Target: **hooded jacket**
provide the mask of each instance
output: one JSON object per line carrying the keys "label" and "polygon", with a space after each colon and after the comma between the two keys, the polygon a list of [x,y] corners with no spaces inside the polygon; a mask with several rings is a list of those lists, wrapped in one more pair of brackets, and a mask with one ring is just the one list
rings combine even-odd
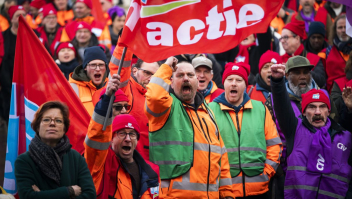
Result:
{"label": "hooded jacket", "polygon": [[107,71],[103,77],[103,79],[102,83],[98,87],[94,85],[87,75],[86,71],[83,69],[82,65],[78,65],[75,69],[69,76],[69,82],[71,86],[79,98],[89,114],[92,116],[94,109],[94,104],[96,104],[99,99],[101,90],[105,88],[106,87],[106,83],[108,80],[107,75]]}

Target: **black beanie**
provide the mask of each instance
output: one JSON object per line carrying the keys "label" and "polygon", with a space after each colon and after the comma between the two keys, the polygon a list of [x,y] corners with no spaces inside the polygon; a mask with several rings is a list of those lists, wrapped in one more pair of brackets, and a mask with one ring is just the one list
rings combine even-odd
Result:
{"label": "black beanie", "polygon": [[93,60],[97,60],[96,59],[104,61],[107,64],[108,61],[103,48],[99,46],[92,46],[94,47],[90,47],[86,49],[85,49],[84,53],[83,68],[84,69],[85,69],[88,63]]}
{"label": "black beanie", "polygon": [[326,32],[324,24],[321,22],[314,21],[316,22],[311,22],[309,28],[308,37],[312,37],[310,36],[314,34],[319,34],[323,35],[324,38],[326,36]]}

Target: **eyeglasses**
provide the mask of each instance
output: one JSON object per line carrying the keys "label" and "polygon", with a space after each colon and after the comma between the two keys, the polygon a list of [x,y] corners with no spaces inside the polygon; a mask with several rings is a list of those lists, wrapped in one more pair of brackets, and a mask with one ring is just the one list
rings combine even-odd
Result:
{"label": "eyeglasses", "polygon": [[104,69],[106,65],[104,64],[87,64],[89,68],[95,70],[98,66],[99,68],[100,69]]}
{"label": "eyeglasses", "polygon": [[151,76],[155,74],[147,70],[140,68],[138,68],[138,70],[142,70],[143,72],[146,77],[150,77]]}
{"label": "eyeglasses", "polygon": [[42,121],[43,124],[50,124],[53,120],[55,124],[58,125],[62,125],[63,124],[63,120],[62,119],[54,118],[56,119],[48,118],[43,118]]}
{"label": "eyeglasses", "polygon": [[287,41],[289,38],[293,37],[297,37],[295,36],[284,36],[280,38],[279,41],[283,41],[281,40]]}
{"label": "eyeglasses", "polygon": [[115,109],[115,111],[122,111],[123,108],[125,108],[127,112],[129,109],[130,111],[131,105],[126,104],[124,105],[115,105],[114,104],[113,109]]}
{"label": "eyeglasses", "polygon": [[127,135],[128,134],[131,140],[133,140],[137,139],[137,133],[133,132],[128,133],[124,132],[121,132],[117,133],[117,136],[122,139],[125,139]]}

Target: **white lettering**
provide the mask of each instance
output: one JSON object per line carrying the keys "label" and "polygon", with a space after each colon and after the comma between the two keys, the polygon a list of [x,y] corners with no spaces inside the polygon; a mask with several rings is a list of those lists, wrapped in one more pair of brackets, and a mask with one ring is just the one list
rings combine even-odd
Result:
{"label": "white lettering", "polygon": [[317,163],[316,167],[319,171],[323,171],[324,169],[324,165],[325,159],[320,155],[322,154],[318,154],[319,157]]}
{"label": "white lettering", "polygon": [[[264,10],[259,6],[255,4],[247,4],[243,6],[242,6],[239,12],[239,22],[237,26],[237,30],[238,29],[254,25],[258,23],[263,19],[264,15]],[[251,15],[247,15],[247,12],[250,11],[253,13]],[[247,22],[253,22],[249,26]],[[257,22],[254,22],[255,20]]]}
{"label": "white lettering", "polygon": [[338,143],[337,146],[337,148],[342,150],[344,151],[348,148],[341,143]]}
{"label": "white lettering", "polygon": [[231,35],[236,35],[236,31],[237,21],[236,16],[234,10],[228,10],[230,11],[225,11],[224,13],[226,20],[226,30],[224,36]]}
{"label": "white lettering", "polygon": [[209,26],[207,34],[207,38],[211,40],[214,39],[220,38],[222,36],[223,32],[224,31],[220,31],[220,23],[225,20],[222,13],[218,13],[217,8],[217,6],[214,6],[208,13],[208,17],[206,17],[206,21]]}
{"label": "white lettering", "polygon": [[137,23],[140,18],[140,5],[137,4],[139,3],[133,2],[130,7],[128,11],[132,10],[133,8],[132,13],[129,17],[125,24],[125,26],[129,27],[129,29],[133,32],[134,29]]}
{"label": "white lettering", "polygon": [[[147,28],[152,29],[150,30],[155,30],[160,27],[160,31],[147,32],[147,38],[149,45],[154,46],[160,45],[165,46],[173,46],[173,30],[172,26],[166,23],[160,22],[151,22],[147,24]],[[157,36],[160,36],[160,40],[156,39]]]}
{"label": "white lettering", "polygon": [[201,30],[205,28],[205,24],[201,20],[197,19],[190,19],[192,20],[188,20],[182,23],[177,31],[177,38],[180,44],[183,45],[187,45],[197,43],[201,38],[203,34],[203,33],[196,34],[192,40],[191,37],[190,33],[191,27],[194,27],[196,31]]}

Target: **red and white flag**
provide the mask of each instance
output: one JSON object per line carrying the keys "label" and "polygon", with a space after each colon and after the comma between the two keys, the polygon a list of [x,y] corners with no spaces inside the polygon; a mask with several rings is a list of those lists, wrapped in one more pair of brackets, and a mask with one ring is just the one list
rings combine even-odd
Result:
{"label": "red and white flag", "polygon": [[284,1],[284,0],[259,1],[257,0],[133,0],[128,11],[127,17],[120,44],[127,47],[142,60],[149,62],[161,60],[173,55],[185,54],[208,53],[220,53],[235,47],[236,45],[250,34],[265,32],[272,19],[276,16]]}

